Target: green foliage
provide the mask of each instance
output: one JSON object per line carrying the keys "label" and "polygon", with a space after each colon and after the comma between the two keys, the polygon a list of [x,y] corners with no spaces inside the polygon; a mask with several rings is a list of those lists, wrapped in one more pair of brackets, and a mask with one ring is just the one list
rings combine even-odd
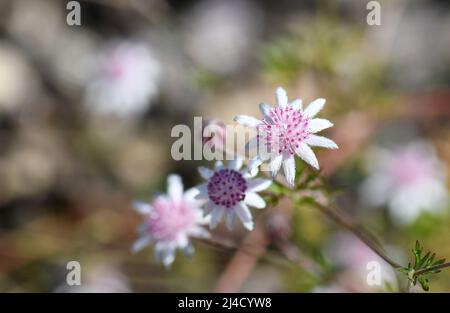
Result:
{"label": "green foliage", "polygon": [[408,267],[403,267],[397,270],[408,276],[410,286],[415,286],[419,282],[423,290],[428,291],[429,289],[429,281],[426,275],[432,274],[436,274],[440,272],[440,270],[430,270],[423,273],[418,272],[420,271],[427,270],[432,268],[435,266],[445,263],[445,259],[435,260],[436,254],[429,251],[424,255],[422,256],[423,248],[417,240],[414,249],[412,250],[414,258],[414,264],[408,263]]}
{"label": "green foliage", "polygon": [[293,26],[289,34],[277,39],[262,48],[261,59],[266,75],[277,82],[291,83],[298,77],[299,73],[306,70],[324,74],[328,76],[334,74],[339,60],[359,42],[359,33],[353,28],[338,22],[333,16],[321,16],[304,22],[302,24]]}

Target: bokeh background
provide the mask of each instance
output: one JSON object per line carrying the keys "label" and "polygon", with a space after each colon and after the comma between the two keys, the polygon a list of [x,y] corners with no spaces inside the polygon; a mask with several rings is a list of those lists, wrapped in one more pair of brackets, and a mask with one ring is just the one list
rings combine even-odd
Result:
{"label": "bokeh background", "polygon": [[[290,97],[303,97],[304,103],[323,96],[328,102],[321,115],[336,125],[325,133],[341,147],[336,151],[317,151],[323,175],[330,184],[337,204],[378,236],[393,258],[406,265],[416,239],[441,257],[450,258],[450,205],[448,199],[448,170],[450,163],[450,4],[446,1],[381,1],[381,26],[368,26],[366,1],[273,1],[187,0],[81,1],[81,26],[66,25],[66,0],[0,0],[0,292],[115,292],[164,291],[327,292],[399,291],[404,287],[390,268],[383,265],[383,285],[367,286],[365,264],[378,258],[352,236],[306,204],[290,211],[276,210],[256,213],[259,227],[251,236],[240,227],[231,233],[220,227],[214,234],[231,243],[229,248],[196,241],[196,253],[191,259],[179,254],[170,271],[155,263],[150,248],[134,255],[130,251],[140,219],[129,204],[135,199],[150,200],[152,193],[165,190],[167,173],[179,173],[188,187],[201,182],[195,168],[206,161],[174,161],[170,156],[172,126],[180,123],[192,125],[194,116],[216,118],[229,125],[236,114],[256,115],[259,102],[274,103],[274,89],[280,85],[286,88]],[[77,259],[82,267],[82,286],[66,286],[66,263]],[[431,291],[450,292],[450,270],[431,278]],[[239,253],[232,247],[245,240],[257,247],[258,256]],[[280,202],[279,207],[291,207],[290,203]]]}

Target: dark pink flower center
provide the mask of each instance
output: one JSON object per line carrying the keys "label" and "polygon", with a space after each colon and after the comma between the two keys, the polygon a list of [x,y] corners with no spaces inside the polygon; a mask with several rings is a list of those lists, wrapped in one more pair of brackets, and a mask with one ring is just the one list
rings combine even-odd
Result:
{"label": "dark pink flower center", "polygon": [[208,194],[211,201],[217,205],[225,207],[230,208],[234,206],[245,198],[245,192],[247,189],[247,184],[241,173],[237,171],[228,169],[223,169],[214,173],[214,174],[210,179],[207,186]]}
{"label": "dark pink flower center", "polygon": [[268,152],[277,153],[279,154],[286,153],[293,155],[301,142],[309,135],[308,128],[310,122],[309,118],[303,116],[301,110],[296,110],[290,105],[283,108],[278,106],[272,109],[269,114],[270,118],[265,117],[262,121],[263,122],[259,127],[258,137],[260,142],[265,144]]}

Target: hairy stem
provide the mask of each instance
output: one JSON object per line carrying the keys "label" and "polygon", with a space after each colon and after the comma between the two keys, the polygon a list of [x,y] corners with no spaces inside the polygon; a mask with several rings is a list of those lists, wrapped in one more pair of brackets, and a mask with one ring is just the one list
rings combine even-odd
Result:
{"label": "hairy stem", "polygon": [[342,211],[336,208],[331,208],[316,202],[316,204],[320,211],[329,217],[337,223],[346,229],[350,231],[379,256],[394,268],[397,269],[402,267],[387,255],[382,248],[371,239],[372,236],[365,230],[360,226],[353,221],[349,216]]}
{"label": "hairy stem", "polygon": [[416,277],[423,274],[433,271],[443,269],[449,267],[450,267],[450,262],[446,262],[448,263],[445,263],[429,267],[429,268],[422,269],[415,272],[414,275]]}

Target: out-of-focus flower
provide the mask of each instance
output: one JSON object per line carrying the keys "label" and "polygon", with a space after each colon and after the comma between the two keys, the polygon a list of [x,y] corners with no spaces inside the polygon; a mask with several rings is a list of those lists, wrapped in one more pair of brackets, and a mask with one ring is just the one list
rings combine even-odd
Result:
{"label": "out-of-focus flower", "polygon": [[[348,289],[348,291],[365,291],[384,290],[387,284],[394,288],[398,285],[394,269],[367,246],[358,239],[351,235],[342,233],[338,233],[332,240],[326,250],[334,264],[342,268],[342,272],[338,278],[340,288]],[[379,276],[380,279],[371,279],[371,277]]]}
{"label": "out-of-focus flower", "polygon": [[181,179],[178,175],[170,175],[168,178],[168,195],[158,195],[150,204],[138,201],[134,203],[134,208],[145,217],[145,221],[139,228],[140,237],[133,245],[132,250],[136,252],[142,249],[152,241],[155,241],[155,256],[157,261],[163,263],[167,268],[174,262],[176,249],[180,249],[186,254],[193,254],[193,247],[190,242],[189,237],[195,237],[204,238],[209,236],[208,231],[201,226],[208,223],[208,217],[204,217],[200,208],[201,202],[194,198],[199,192],[194,188],[183,192],[183,185]]}
{"label": "out-of-focus flower", "polygon": [[246,229],[252,230],[254,225],[252,216],[248,206],[253,206],[262,210],[266,205],[265,201],[256,193],[268,188],[272,184],[272,180],[259,178],[252,179],[253,176],[247,171],[240,171],[243,161],[239,158],[229,162],[226,168],[221,161],[216,162],[214,171],[204,167],[199,167],[199,173],[207,182],[198,186],[199,193],[196,198],[207,201],[205,205],[206,212],[211,212],[210,227],[215,228],[225,213],[227,227],[232,230],[233,227],[235,214],[239,217]]}
{"label": "out-of-focus flower", "polygon": [[[242,115],[235,116],[235,121],[243,125],[257,129],[259,135],[249,141],[249,147],[260,147],[257,157],[253,159],[250,166],[250,170],[266,161],[270,160],[270,169],[274,177],[277,174],[281,166],[283,166],[285,176],[289,184],[293,185],[295,177],[295,162],[294,155],[296,154],[313,167],[319,170],[319,165],[316,157],[310,146],[315,146],[333,149],[337,149],[338,147],[335,142],[325,137],[314,135],[320,131],[334,125],[326,119],[312,118],[325,106],[325,99],[319,98],[310,103],[308,107],[304,110],[302,108],[302,100],[298,99],[288,102],[288,98],[286,92],[283,88],[279,87],[276,92],[277,102],[278,106],[272,107],[264,103],[259,106],[263,116],[262,120],[250,116]],[[261,145],[265,149],[261,152]]]}
{"label": "out-of-focus flower", "polygon": [[36,75],[20,51],[16,50],[14,47],[0,41],[0,113],[7,113],[16,112],[23,108],[24,103],[29,103],[30,99],[35,99],[34,97],[38,88]]}
{"label": "out-of-focus flower", "polygon": [[121,116],[133,116],[142,113],[149,107],[151,100],[158,92],[158,86],[160,78],[160,64],[147,46],[141,43],[127,42],[118,42],[112,44],[99,56],[97,73],[92,82],[88,85],[87,94],[87,103],[93,111],[102,114],[108,114],[112,113]]}
{"label": "out-of-focus flower", "polygon": [[399,224],[405,224],[413,222],[423,212],[435,213],[441,211],[448,200],[448,193],[445,184],[445,171],[441,162],[437,159],[432,145],[424,141],[418,141],[396,149],[390,150],[379,148],[374,149],[369,156],[368,161],[369,176],[361,188],[361,194],[369,204],[377,206],[387,204],[392,220]]}
{"label": "out-of-focus flower", "polygon": [[249,55],[258,33],[260,16],[258,7],[246,1],[219,1],[204,1],[194,8],[193,12],[188,16],[186,28],[186,40],[187,50],[192,59],[200,66],[212,72],[219,74],[228,74],[237,70],[245,61]]}

